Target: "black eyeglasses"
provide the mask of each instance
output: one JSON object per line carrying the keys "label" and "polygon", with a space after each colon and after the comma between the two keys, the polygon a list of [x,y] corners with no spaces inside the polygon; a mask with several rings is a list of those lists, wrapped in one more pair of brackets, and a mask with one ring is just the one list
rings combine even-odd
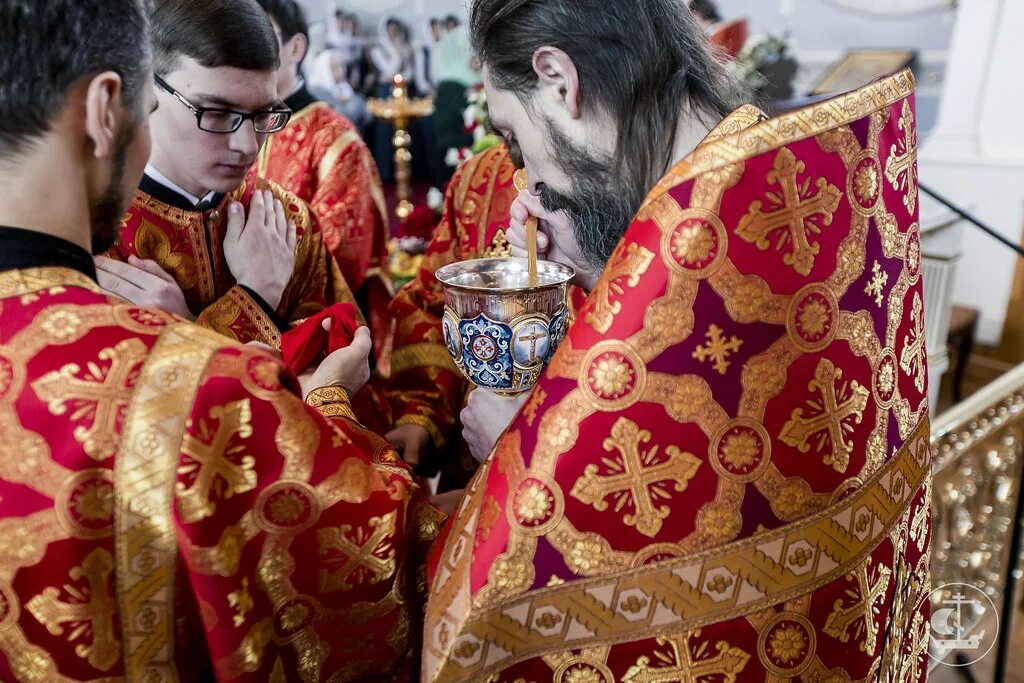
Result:
{"label": "black eyeglasses", "polygon": [[256,134],[270,134],[278,132],[285,128],[293,112],[288,108],[246,113],[227,109],[197,107],[160,77],[154,75],[154,80],[159,87],[176,98],[195,115],[198,127],[203,131],[221,134],[230,134],[236,132],[246,120],[252,120]]}

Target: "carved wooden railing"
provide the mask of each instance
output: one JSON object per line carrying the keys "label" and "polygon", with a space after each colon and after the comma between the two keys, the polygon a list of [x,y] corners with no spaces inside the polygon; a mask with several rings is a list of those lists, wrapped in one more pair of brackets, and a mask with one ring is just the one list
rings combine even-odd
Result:
{"label": "carved wooden railing", "polygon": [[[982,590],[998,608],[1013,585],[1008,586],[1008,570],[1024,462],[1024,365],[1012,371],[933,421],[933,503],[932,586],[938,587],[948,584],[966,584]],[[983,608],[964,615],[963,624],[970,631],[995,621]],[[951,597],[949,590],[933,593],[933,609]],[[995,648],[990,656],[998,656]]]}

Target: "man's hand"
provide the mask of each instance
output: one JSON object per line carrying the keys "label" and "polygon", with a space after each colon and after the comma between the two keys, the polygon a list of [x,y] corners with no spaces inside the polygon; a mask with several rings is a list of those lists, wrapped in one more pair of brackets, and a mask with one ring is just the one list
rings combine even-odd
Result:
{"label": "man's hand", "polygon": [[274,310],[280,305],[284,291],[294,272],[297,230],[294,222],[287,219],[283,205],[270,191],[256,191],[251,199],[248,218],[241,204],[234,201],[228,208],[228,222],[224,245],[225,257],[229,268],[238,283],[256,292]]}
{"label": "man's hand", "polygon": [[511,256],[517,258],[527,258],[527,247],[525,223],[531,215],[539,219],[537,238],[539,259],[548,260],[570,266],[576,270],[577,275],[573,282],[588,292],[592,289],[600,275],[600,269],[595,268],[583,255],[577,240],[570,216],[563,211],[551,213],[544,209],[540,198],[525,190],[520,192],[510,208],[511,222],[506,235],[511,248]]}
{"label": "man's hand", "polygon": [[[368,359],[372,346],[370,333],[367,327],[362,327],[357,330],[352,343],[347,347],[330,354],[314,371],[305,373],[299,378],[304,398],[314,390],[327,387],[335,386],[344,388],[351,398],[369,381],[370,373]],[[329,329],[330,321],[324,320],[324,329]]]}
{"label": "man's hand", "polygon": [[474,458],[483,463],[491,454],[499,438],[513,421],[528,398],[529,393],[514,397],[503,397],[484,389],[476,389],[471,392],[467,406],[461,413],[461,418],[464,429],[463,435]]}
{"label": "man's hand", "polygon": [[96,265],[98,282],[104,290],[137,306],[162,310],[191,321],[196,320],[188,307],[182,290],[173,277],[153,261],[130,256],[127,264],[107,257],[97,256],[94,260]]}
{"label": "man's hand", "polygon": [[412,466],[418,465],[422,458],[426,456],[431,443],[430,433],[424,427],[414,424],[404,424],[391,431],[385,436],[386,440],[392,444],[406,463]]}

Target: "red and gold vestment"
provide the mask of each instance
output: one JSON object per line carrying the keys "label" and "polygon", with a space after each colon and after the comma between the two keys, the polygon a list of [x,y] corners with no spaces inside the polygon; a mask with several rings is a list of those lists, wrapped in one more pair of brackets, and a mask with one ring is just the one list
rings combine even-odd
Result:
{"label": "red and gold vestment", "polygon": [[432,558],[423,665],[426,681],[553,682],[835,680],[923,680],[927,665],[930,520],[927,358],[924,336],[913,79],[908,70],[841,97],[764,121],[747,107],[732,116],[652,190],[529,400],[472,484]]}
{"label": "red and gold vestment", "polygon": [[[197,323],[242,343],[257,341],[279,349],[281,328],[310,316],[335,303],[355,301],[335,261],[326,247],[319,225],[307,206],[293,194],[266,180],[250,175],[239,189],[223,197],[206,211],[181,208],[140,189],[124,217],[119,240],[107,255],[126,262],[130,255],[154,261],[173,276],[185,295],[187,305],[197,317]],[[270,190],[283,202],[288,218],[295,221],[300,236],[296,247],[294,273],[276,310],[267,310],[267,304],[238,284],[228,268],[224,253],[229,202],[241,202],[248,216],[249,202],[255,190]]]}
{"label": "red and gold vestment", "polygon": [[65,268],[28,268],[0,273],[0,605],[0,679],[26,681],[201,680],[248,681],[398,679],[414,675],[422,608],[422,556],[441,519],[391,447],[353,422],[346,395],[338,389],[314,391],[304,406],[294,376],[270,356],[160,312],[137,308],[107,296],[85,274]]}

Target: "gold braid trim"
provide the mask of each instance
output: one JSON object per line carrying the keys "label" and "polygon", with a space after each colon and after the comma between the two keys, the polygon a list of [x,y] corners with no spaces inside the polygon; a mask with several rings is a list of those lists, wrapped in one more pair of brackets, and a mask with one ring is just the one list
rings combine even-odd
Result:
{"label": "gold braid trim", "polygon": [[436,368],[458,374],[458,369],[444,344],[425,342],[402,347],[394,350],[391,367],[392,375],[411,370],[426,368]]}
{"label": "gold braid trim", "polygon": [[208,365],[224,341],[219,335],[189,324],[178,324],[165,329],[142,367],[127,413],[115,464],[115,525],[116,591],[120,620],[125,679],[130,680],[156,679],[176,681],[174,593],[179,559],[173,512],[178,461],[191,410]]}
{"label": "gold braid trim", "polygon": [[236,286],[229,291],[228,296],[237,303],[243,314],[250,318],[258,330],[259,336],[257,340],[276,349],[280,349],[282,336],[280,331],[261,306],[240,286]]}
{"label": "gold braid trim", "polygon": [[350,396],[344,388],[336,386],[331,386],[313,390],[306,398],[306,403],[317,410],[324,418],[344,417],[358,424],[358,420],[352,409]]}
{"label": "gold braid trim", "polygon": [[[885,539],[908,510],[914,496],[930,475],[929,421],[922,418],[915,432],[887,464],[849,496],[823,511],[771,531],[759,533],[722,546],[653,564],[542,588],[480,604],[468,600],[453,607],[442,607],[426,617],[424,655],[425,681],[480,680],[525,660],[564,651],[566,644],[564,633],[541,632],[513,616],[550,610],[568,623],[586,624],[587,630],[571,641],[572,648],[592,648],[691,631],[755,613],[808,594],[832,582],[859,566]],[[657,607],[638,620],[622,608],[617,596],[639,590]],[[788,551],[801,545],[814,553],[811,565],[800,574],[795,573]],[[728,593],[716,594],[707,587],[712,576],[726,574],[733,580]],[[460,624],[455,638],[440,638],[447,622]],[[527,557],[516,571],[531,571],[535,559]],[[465,655],[470,649],[458,645],[471,642],[475,657]],[[857,527],[866,520],[869,533],[862,533]]]}

